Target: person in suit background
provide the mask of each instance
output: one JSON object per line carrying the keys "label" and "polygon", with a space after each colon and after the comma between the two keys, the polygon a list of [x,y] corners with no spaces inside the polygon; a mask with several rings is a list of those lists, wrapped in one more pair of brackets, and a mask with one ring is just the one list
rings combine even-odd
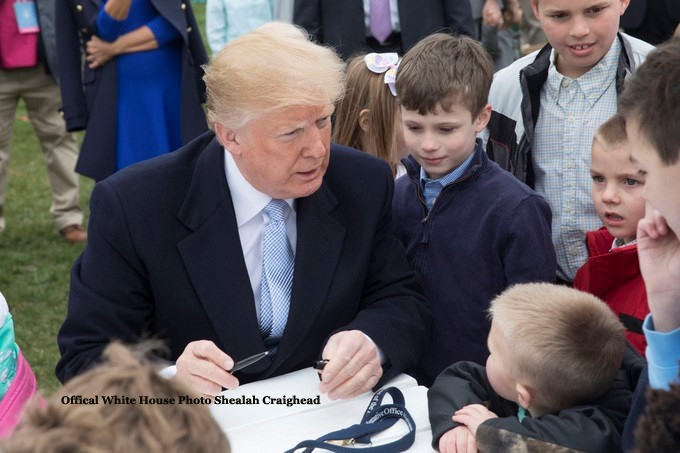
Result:
{"label": "person in suit background", "polygon": [[[391,206],[394,179],[387,163],[363,152],[330,143],[332,106],[343,95],[343,62],[331,49],[312,43],[298,26],[273,21],[227,44],[206,67],[207,111],[212,130],[175,152],[127,168],[94,186],[88,246],[73,266],[68,312],[57,338],[62,356],[57,366],[57,377],[63,382],[96,363],[110,338],[132,341],[150,335],[165,340],[176,366],[176,377],[203,394],[214,395],[227,388],[309,367],[318,358],[329,360],[321,375],[320,391],[332,398],[350,397],[364,392],[415,365],[430,338],[431,312],[416,274],[409,269],[404,249],[393,234]],[[234,362],[267,350],[270,356],[232,375]]]}
{"label": "person in suit background", "polygon": [[200,66],[208,60],[190,2],[180,0],[144,0],[134,3],[129,0],[66,0],[56,2],[57,53],[59,57],[63,115],[69,132],[87,129],[75,171],[99,181],[131,164],[175,149],[208,130],[202,105],[205,100],[205,87],[202,81],[203,72]]}
{"label": "person in suit background", "polygon": [[[374,51],[379,53],[390,52],[405,53],[421,39],[430,34],[439,31],[476,36],[469,0],[295,0],[293,22],[305,28],[317,41],[334,47],[345,60],[357,52]],[[386,8],[388,21],[382,13],[379,19],[374,16],[379,7]],[[387,21],[378,25],[378,21]]]}

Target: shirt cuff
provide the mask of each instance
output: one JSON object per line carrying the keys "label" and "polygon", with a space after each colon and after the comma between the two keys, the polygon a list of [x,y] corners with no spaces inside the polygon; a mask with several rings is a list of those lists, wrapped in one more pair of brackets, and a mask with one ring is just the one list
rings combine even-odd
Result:
{"label": "shirt cuff", "polygon": [[159,373],[160,376],[166,379],[172,379],[176,376],[177,370],[176,366],[172,365],[160,370]]}
{"label": "shirt cuff", "polygon": [[377,354],[381,365],[383,365],[386,363],[386,359],[384,354],[382,350],[369,336],[364,333],[363,334],[364,336],[376,346]]}
{"label": "shirt cuff", "polygon": [[680,358],[680,326],[671,332],[658,332],[654,330],[652,315],[648,314],[642,326],[647,342],[646,356],[648,363],[648,369],[650,384],[653,388],[668,390],[671,382],[678,382],[678,375],[680,368],[678,361]]}

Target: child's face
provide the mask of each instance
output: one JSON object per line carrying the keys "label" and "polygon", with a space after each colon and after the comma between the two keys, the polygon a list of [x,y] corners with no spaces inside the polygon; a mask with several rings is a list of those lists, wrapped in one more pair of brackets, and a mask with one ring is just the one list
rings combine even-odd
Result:
{"label": "child's face", "polygon": [[626,128],[631,148],[630,156],[638,170],[647,176],[643,192],[645,199],[664,216],[670,228],[676,235],[680,235],[680,159],[671,165],[665,165],[661,160],[655,148],[639,130],[639,122],[635,116],[626,118]]}
{"label": "child's face", "polygon": [[429,112],[421,116],[418,111],[410,110],[401,107],[405,143],[410,153],[432,179],[439,179],[458,167],[474,152],[476,134],[485,128],[490,116],[490,105],[487,105],[477,117],[473,119],[470,111],[459,103],[454,103],[450,112],[445,111],[439,104],[434,113]]}
{"label": "child's face", "polygon": [[630,148],[626,144],[613,147],[605,147],[599,139],[594,141],[592,149],[591,175],[592,181],[592,197],[597,214],[611,235],[629,242],[635,239],[638,221],[645,216],[645,201],[643,197],[644,176],[639,174],[637,169],[630,161]]}
{"label": "child's face", "polygon": [[560,73],[571,78],[577,78],[584,74],[597,64],[609,50],[616,36],[618,30],[620,17],[626,9],[630,0],[531,0],[532,8],[544,31],[550,43],[557,53],[556,67]]}
{"label": "child's face", "polygon": [[492,388],[498,395],[507,400],[517,402],[516,382],[512,378],[509,373],[506,365],[512,358],[510,356],[506,346],[508,344],[504,334],[493,320],[491,328],[488,338],[487,343],[490,353],[486,363],[486,369],[487,377]]}

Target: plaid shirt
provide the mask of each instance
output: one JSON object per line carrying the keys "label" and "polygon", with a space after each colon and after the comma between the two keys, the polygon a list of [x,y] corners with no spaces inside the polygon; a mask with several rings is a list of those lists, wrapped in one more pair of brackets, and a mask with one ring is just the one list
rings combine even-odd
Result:
{"label": "plaid shirt", "polygon": [[616,112],[617,98],[615,79],[621,46],[616,38],[611,48],[597,65],[577,79],[571,79],[559,73],[555,65],[555,50],[552,51],[548,78],[541,91],[540,99],[541,109],[535,129],[535,137],[533,145],[533,162],[535,174],[535,190],[547,200],[553,212],[552,235],[557,255],[558,277],[571,282],[579,267],[583,265],[588,257],[584,232],[600,228],[601,222],[596,214],[592,200],[590,170],[592,141],[598,127]]}

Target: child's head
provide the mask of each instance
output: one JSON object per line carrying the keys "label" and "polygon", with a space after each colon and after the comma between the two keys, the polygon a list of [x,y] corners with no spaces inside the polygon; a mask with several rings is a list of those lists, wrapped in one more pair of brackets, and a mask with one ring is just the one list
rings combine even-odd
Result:
{"label": "child's head", "polygon": [[403,136],[399,106],[394,93],[394,74],[390,69],[398,63],[397,53],[383,54],[372,54],[356,56],[349,61],[345,72],[346,96],[338,103],[335,115],[332,140],[336,143],[360,149],[381,158],[390,164],[394,172],[399,159],[407,154],[406,148],[403,142]]}
{"label": "child's head", "polygon": [[624,328],[607,305],[595,296],[564,286],[542,283],[514,285],[494,299],[489,310],[493,321],[488,341],[490,353],[486,369],[490,384],[501,397],[515,402],[529,410],[534,417],[551,413],[593,400],[603,394],[610,388],[622,361],[625,344]]}
{"label": "child's head", "polygon": [[474,152],[476,134],[484,129],[490,118],[491,108],[487,101],[494,70],[493,63],[489,55],[477,41],[468,37],[437,33],[424,38],[405,54],[397,72],[396,89],[401,109],[405,141],[409,151],[432,179],[439,179],[459,166]]}
{"label": "child's head", "polygon": [[531,0],[532,10],[539,21],[551,45],[557,54],[556,65],[559,72],[568,77],[577,78],[584,74],[597,64],[609,50],[613,43],[619,28],[620,16],[625,12],[630,0]]}
{"label": "child's head", "polygon": [[635,239],[638,221],[645,216],[645,202],[642,192],[645,180],[644,175],[638,174],[637,168],[630,162],[630,146],[626,135],[625,124],[621,115],[615,115],[600,126],[593,140],[591,165],[592,195],[596,212],[611,235],[622,240],[627,243]]}
{"label": "child's head", "polygon": [[646,174],[646,180],[643,192],[645,199],[665,217],[669,226],[676,234],[680,235],[680,44],[680,38],[674,38],[651,51],[646,60],[627,81],[619,98],[619,112],[625,119],[627,133],[631,148],[631,159],[642,174]]}
{"label": "child's head", "polygon": [[[210,413],[207,405],[197,404],[178,404],[178,396],[198,396],[174,380],[169,380],[159,376],[157,368],[119,343],[112,343],[104,352],[105,362],[68,382],[42,404],[33,402],[12,437],[1,444],[2,451],[8,452],[39,451],[70,452],[139,451],[159,453],[170,451],[215,452],[230,452],[229,444],[223,432]],[[136,404],[105,404],[101,396],[114,396],[136,398]],[[79,396],[84,399],[98,397],[98,404],[81,404],[69,398]],[[175,399],[175,404],[148,404],[151,399],[166,400]],[[147,404],[141,404],[140,397],[148,397]]]}

